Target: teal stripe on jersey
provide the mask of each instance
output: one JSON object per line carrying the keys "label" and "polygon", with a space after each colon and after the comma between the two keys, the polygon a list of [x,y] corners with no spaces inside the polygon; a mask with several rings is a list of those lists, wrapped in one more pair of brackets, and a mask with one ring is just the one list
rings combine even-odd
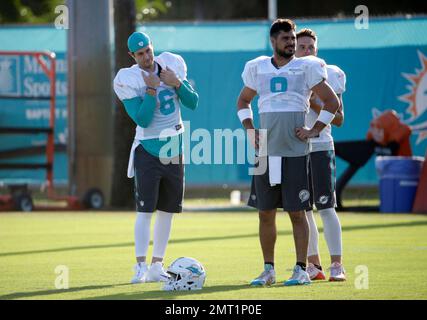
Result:
{"label": "teal stripe on jersey", "polygon": [[182,134],[179,135],[168,137],[165,140],[157,138],[142,140],[140,142],[146,151],[156,157],[161,158],[172,158],[182,154],[183,148],[183,143]]}

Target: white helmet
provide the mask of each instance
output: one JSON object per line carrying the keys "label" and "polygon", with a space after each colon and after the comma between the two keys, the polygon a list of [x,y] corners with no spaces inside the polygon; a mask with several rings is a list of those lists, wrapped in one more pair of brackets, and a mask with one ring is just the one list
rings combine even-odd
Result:
{"label": "white helmet", "polygon": [[186,257],[181,257],[177,259],[168,267],[167,272],[171,277],[168,281],[164,283],[163,290],[167,291],[198,290],[202,289],[206,277],[206,273],[201,263],[194,258]]}

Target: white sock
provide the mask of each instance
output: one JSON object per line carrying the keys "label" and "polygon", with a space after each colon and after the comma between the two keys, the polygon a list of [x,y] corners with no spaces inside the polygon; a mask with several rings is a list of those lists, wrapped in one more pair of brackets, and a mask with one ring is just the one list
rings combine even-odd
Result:
{"label": "white sock", "polygon": [[319,238],[319,234],[312,210],[308,211],[306,211],[306,214],[309,225],[310,230],[309,233],[309,242],[307,256],[309,256],[318,255],[319,251],[318,244]]}
{"label": "white sock", "polygon": [[137,212],[137,216],[135,224],[134,234],[135,240],[135,251],[136,257],[146,257],[149,245],[150,239],[150,232],[151,218],[153,213],[145,212]]}
{"label": "white sock", "polygon": [[153,240],[153,257],[159,258],[163,258],[165,254],[166,249],[169,239],[171,228],[173,213],[170,213],[158,210],[154,227]]}
{"label": "white sock", "polygon": [[334,208],[329,208],[327,209],[319,210],[323,223],[324,231],[324,235],[329,249],[330,255],[337,255],[342,256],[342,235],[340,222],[336,212]]}

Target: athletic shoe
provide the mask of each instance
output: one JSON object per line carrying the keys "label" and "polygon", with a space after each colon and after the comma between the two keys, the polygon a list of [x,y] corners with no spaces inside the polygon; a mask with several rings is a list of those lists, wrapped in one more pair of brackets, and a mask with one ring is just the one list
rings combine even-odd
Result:
{"label": "athletic shoe", "polygon": [[346,281],[345,270],[341,263],[335,262],[331,264],[330,271],[330,276],[329,281]]}
{"label": "athletic shoe", "polygon": [[285,287],[286,286],[303,285],[307,285],[311,283],[310,277],[308,273],[302,269],[300,265],[295,265],[291,278],[284,282]]}
{"label": "athletic shoe", "polygon": [[310,263],[309,264],[306,270],[309,275],[310,279],[315,281],[316,280],[324,280],[327,278],[322,270],[317,268],[314,264]]}
{"label": "athletic shoe", "polygon": [[131,282],[132,284],[141,283],[145,282],[145,275],[148,269],[148,267],[146,263],[145,262],[142,262],[135,264],[134,268],[135,274],[132,279]]}
{"label": "athletic shoe", "polygon": [[158,261],[159,262],[152,263],[150,267],[145,276],[145,282],[166,282],[170,279],[170,275],[167,274],[163,268],[163,264],[162,263]]}
{"label": "athletic shoe", "polygon": [[276,282],[275,277],[275,272],[274,268],[270,265],[266,264],[264,268],[265,268],[263,272],[255,279],[251,281],[250,285],[255,286],[265,286],[265,285],[269,286],[275,283]]}

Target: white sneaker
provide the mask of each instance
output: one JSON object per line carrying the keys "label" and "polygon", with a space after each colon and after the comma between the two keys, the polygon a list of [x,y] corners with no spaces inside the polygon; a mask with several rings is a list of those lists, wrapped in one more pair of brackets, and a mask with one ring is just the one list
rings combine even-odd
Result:
{"label": "white sneaker", "polygon": [[256,279],[252,280],[250,284],[253,286],[263,286],[267,285],[268,286],[274,284],[276,280],[275,279],[275,272],[274,268],[271,267],[271,265],[267,265],[266,264],[265,269]]}
{"label": "white sneaker", "polygon": [[299,265],[295,265],[291,278],[285,281],[284,284],[286,286],[303,285],[307,285],[311,283],[310,277],[308,273],[302,269]]}
{"label": "white sneaker", "polygon": [[167,282],[171,276],[165,272],[163,268],[163,264],[160,262],[156,262],[152,264],[148,270],[145,275],[145,282]]}
{"label": "white sneaker", "polygon": [[330,270],[330,274],[329,281],[346,281],[345,269],[344,268],[341,263],[335,262],[331,264]]}
{"label": "white sneaker", "polygon": [[145,262],[141,262],[136,264],[135,263],[134,269],[135,273],[131,281],[132,284],[141,283],[145,282],[145,273],[147,272],[148,268],[147,264]]}

